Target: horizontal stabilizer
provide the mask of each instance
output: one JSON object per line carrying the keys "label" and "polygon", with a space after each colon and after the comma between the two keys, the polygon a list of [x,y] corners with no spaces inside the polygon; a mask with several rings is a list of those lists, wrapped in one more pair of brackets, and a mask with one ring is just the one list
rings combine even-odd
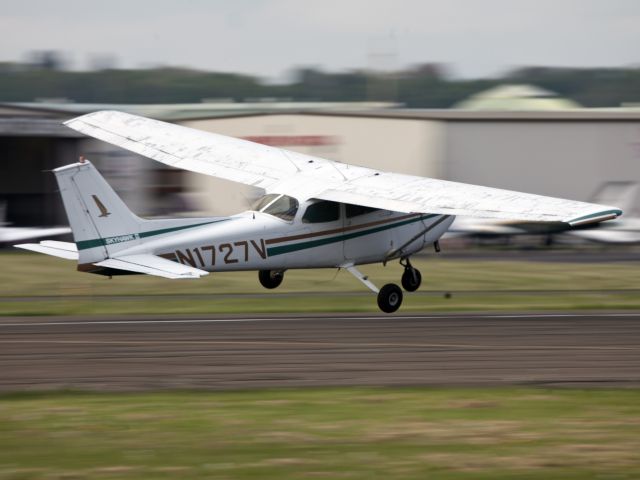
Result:
{"label": "horizontal stabilizer", "polygon": [[107,259],[93,264],[93,265],[109,268],[163,277],[172,279],[197,278],[208,274],[207,271],[202,270],[188,266],[150,254],[139,254]]}
{"label": "horizontal stabilizer", "polygon": [[37,244],[32,243],[15,245],[15,247],[62,258],[70,260],[78,260],[78,252],[75,244],[70,242],[65,242],[49,240],[45,240]]}

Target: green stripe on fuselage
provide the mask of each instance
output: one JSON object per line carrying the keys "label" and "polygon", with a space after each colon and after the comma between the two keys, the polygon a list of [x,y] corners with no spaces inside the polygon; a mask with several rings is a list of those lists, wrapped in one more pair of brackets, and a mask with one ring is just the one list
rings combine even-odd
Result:
{"label": "green stripe on fuselage", "polygon": [[379,232],[393,228],[402,226],[417,222],[418,221],[425,220],[438,216],[436,215],[423,215],[407,220],[401,222],[393,223],[357,232],[347,233],[332,237],[314,240],[281,246],[267,248],[267,253],[269,257],[321,246],[339,242]]}
{"label": "green stripe on fuselage", "polygon": [[173,232],[220,222],[230,220],[225,218],[220,220],[211,221],[197,224],[174,227],[132,234],[127,234],[110,237],[100,238],[76,242],[77,250],[82,250],[102,246],[106,246],[114,244],[121,243],[141,238],[145,238]]}

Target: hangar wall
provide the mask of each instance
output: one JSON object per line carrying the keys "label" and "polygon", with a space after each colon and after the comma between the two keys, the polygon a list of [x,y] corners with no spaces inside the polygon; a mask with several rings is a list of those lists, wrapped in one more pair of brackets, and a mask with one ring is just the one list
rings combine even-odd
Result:
{"label": "hangar wall", "polygon": [[[303,153],[348,163],[405,173],[439,178],[442,174],[443,151],[442,122],[421,119],[407,119],[321,114],[305,114],[279,114],[210,119],[182,122],[185,126],[236,137],[245,138]],[[187,174],[185,182],[186,188],[196,191],[203,213],[230,214],[246,209],[251,200],[256,198],[259,193],[247,187],[197,174]]]}
{"label": "hangar wall", "polygon": [[640,181],[640,121],[599,121],[595,119],[580,121],[523,121],[507,122],[483,121],[463,122],[449,121],[446,127],[446,156],[444,176],[452,180],[554,196],[558,196],[586,201],[604,182],[617,181]]}
{"label": "hangar wall", "polygon": [[[294,143],[277,146],[309,154],[381,169],[586,201],[607,181],[640,181],[640,114],[620,115],[588,110],[579,110],[571,113],[551,112],[540,114],[526,112],[494,114],[483,112],[410,112],[411,118],[406,118],[407,112],[395,111],[379,114],[304,113],[288,115],[275,114],[213,119],[184,122],[186,126],[233,136],[266,142],[290,139]],[[257,193],[230,183],[190,173],[186,178],[185,186],[198,192],[197,197],[204,213],[229,214],[246,208]],[[302,143],[306,137],[331,138],[329,142],[313,145],[294,144],[296,138]]]}
{"label": "hangar wall", "polygon": [[[242,137],[312,155],[388,170],[588,201],[592,193],[606,181],[640,181],[640,111],[628,109],[595,110],[583,109],[548,112],[485,112],[458,110],[420,110],[380,109],[376,110],[322,111],[223,112],[209,118],[180,121],[183,125],[232,136]],[[97,110],[103,107],[74,105],[74,112],[26,111],[21,115],[17,107],[3,110],[0,104],[0,201],[7,206],[8,220],[20,226],[62,224],[65,220],[52,175],[44,171],[75,161],[80,153],[91,159],[135,212],[141,215],[174,215],[178,212],[227,215],[246,209],[259,192],[230,182],[174,169],[96,140],[86,138],[60,124],[63,120],[79,113],[77,109]]]}

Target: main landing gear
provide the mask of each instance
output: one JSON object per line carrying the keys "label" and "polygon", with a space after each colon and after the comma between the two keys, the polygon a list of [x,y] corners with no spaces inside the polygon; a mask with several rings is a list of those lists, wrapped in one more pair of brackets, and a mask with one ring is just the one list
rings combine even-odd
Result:
{"label": "main landing gear", "polygon": [[260,270],[258,275],[259,281],[264,288],[270,289],[274,289],[278,287],[282,283],[284,276],[284,270]]}
{"label": "main landing gear", "polygon": [[402,303],[403,297],[402,291],[398,285],[390,283],[383,286],[378,292],[377,301],[379,308],[386,313],[392,313],[398,310]]}
{"label": "main landing gear", "polygon": [[[352,265],[348,265],[343,267],[353,275],[372,291],[377,294],[377,302],[380,309],[386,313],[392,313],[398,310],[402,303],[403,299],[403,293],[401,289],[398,285],[391,283],[384,285],[380,290],[364,275]],[[420,272],[412,266],[408,258],[401,258],[400,263],[404,268],[404,272],[401,278],[401,282],[404,289],[408,292],[414,292],[420,287],[422,278]]]}
{"label": "main landing gear", "polygon": [[[399,309],[403,300],[403,291],[398,285],[391,283],[385,285],[379,289],[364,275],[352,264],[341,265],[377,295],[377,303],[381,311],[388,313],[393,313]],[[408,257],[402,257],[399,263],[405,268],[401,278],[402,287],[408,292],[414,292],[420,287],[422,278],[420,272],[412,266]],[[260,270],[258,276],[260,282],[262,286],[268,289],[275,289],[282,283],[284,276],[284,270]]]}

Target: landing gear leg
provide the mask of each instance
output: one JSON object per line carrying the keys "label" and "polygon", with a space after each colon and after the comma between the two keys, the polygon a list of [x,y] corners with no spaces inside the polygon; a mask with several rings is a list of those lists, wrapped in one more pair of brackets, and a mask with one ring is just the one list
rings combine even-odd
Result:
{"label": "landing gear leg", "polygon": [[420,287],[422,278],[420,271],[412,266],[408,257],[400,259],[400,264],[404,267],[404,271],[401,280],[402,285],[405,290],[409,292],[414,292]]}
{"label": "landing gear leg", "polygon": [[348,265],[343,267],[366,286],[375,293],[377,293],[377,302],[380,309],[386,313],[392,313],[398,310],[402,303],[403,297],[402,291],[398,285],[392,284],[386,284],[380,290],[364,275],[352,265]]}
{"label": "landing gear leg", "polygon": [[284,271],[280,270],[260,270],[258,275],[259,281],[263,287],[269,289],[273,289],[278,287],[282,283],[284,275]]}

